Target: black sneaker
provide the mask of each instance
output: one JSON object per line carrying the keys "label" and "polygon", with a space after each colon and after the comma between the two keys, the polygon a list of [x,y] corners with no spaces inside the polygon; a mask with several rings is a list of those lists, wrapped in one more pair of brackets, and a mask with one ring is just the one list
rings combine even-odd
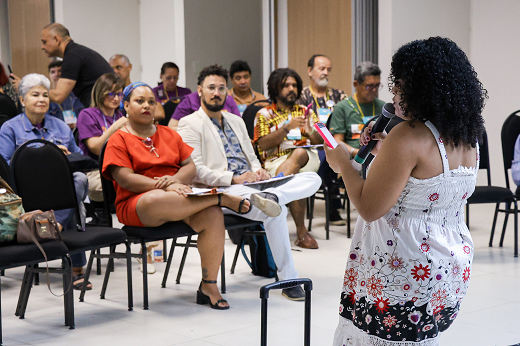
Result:
{"label": "black sneaker", "polygon": [[299,285],[297,286],[285,289],[282,290],[282,295],[286,297],[287,299],[295,301],[304,301],[305,299],[305,293],[303,289]]}
{"label": "black sneaker", "polygon": [[329,215],[329,223],[333,225],[340,226],[345,225],[346,223],[346,222],[340,215],[339,210],[333,210]]}
{"label": "black sneaker", "polygon": [[268,192],[261,192],[257,193],[251,194],[250,199],[252,205],[256,207],[270,217],[277,217],[281,212],[281,207],[278,203],[278,198],[275,194]]}

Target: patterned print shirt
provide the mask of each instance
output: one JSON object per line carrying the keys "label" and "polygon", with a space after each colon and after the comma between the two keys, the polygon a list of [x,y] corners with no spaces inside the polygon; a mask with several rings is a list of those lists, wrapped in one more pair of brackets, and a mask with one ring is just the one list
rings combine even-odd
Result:
{"label": "patterned print shirt", "polygon": [[[296,104],[290,112],[276,107],[276,103],[271,105],[263,108],[256,114],[255,121],[254,141],[257,145],[259,139],[264,136],[276,131],[282,127],[292,119],[292,117],[304,117],[305,107]],[[264,152],[259,146],[258,151],[264,162],[289,154],[295,146],[311,145],[309,134],[302,129],[301,130],[302,137],[301,140],[289,140],[286,136],[281,143],[275,147]],[[312,116],[313,123],[320,121],[312,109],[311,109],[308,116]]]}
{"label": "patterned print shirt", "polygon": [[224,118],[222,118],[223,130],[217,119],[210,118],[211,120],[216,127],[221,139],[222,143],[224,147],[228,163],[228,171],[234,172],[234,176],[240,175],[248,171],[251,171],[251,168],[243,152],[238,139],[236,135]]}

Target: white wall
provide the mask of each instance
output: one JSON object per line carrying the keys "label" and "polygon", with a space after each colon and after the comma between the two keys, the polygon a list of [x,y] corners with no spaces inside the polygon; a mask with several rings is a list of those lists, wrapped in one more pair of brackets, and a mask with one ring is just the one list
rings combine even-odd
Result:
{"label": "white wall", "polygon": [[0,61],[3,64],[7,74],[9,73],[7,64],[11,64],[11,55],[8,30],[9,32],[8,23],[8,9],[7,0],[0,0]]}
{"label": "white wall", "polygon": [[141,80],[141,62],[139,0],[87,0],[60,0],[55,2],[56,12],[56,22],[63,24],[70,32],[71,38],[77,43],[95,50],[107,60],[114,54],[118,53],[127,55],[133,66],[131,81]]}
{"label": "white wall", "polygon": [[[176,63],[179,67],[179,77],[178,86],[186,86],[185,46],[184,13],[184,0],[143,0],[140,5],[140,32],[142,72],[142,80],[154,88],[160,80],[160,70],[163,63],[170,61]],[[207,34],[212,34],[210,30]]]}
{"label": "white wall", "polygon": [[[456,42],[463,51],[470,56],[470,8],[471,0],[430,0],[426,1],[406,0],[379,0],[379,65],[382,71],[381,80],[386,83],[390,68],[391,58],[397,49],[404,44],[413,40],[423,39],[433,36],[440,36],[447,37]],[[380,99],[390,101],[391,95],[385,87],[380,93]],[[491,4],[492,0],[487,2]]]}
{"label": "white wall", "polygon": [[517,18],[520,13],[520,1],[512,0],[502,0],[498,2],[491,0],[471,0],[471,49],[470,59],[478,74],[480,80],[488,91],[489,99],[483,112],[489,139],[492,180],[492,184],[505,186],[505,180],[503,169],[500,135],[501,127],[508,115],[520,108],[520,42],[517,35],[520,31],[520,23]]}

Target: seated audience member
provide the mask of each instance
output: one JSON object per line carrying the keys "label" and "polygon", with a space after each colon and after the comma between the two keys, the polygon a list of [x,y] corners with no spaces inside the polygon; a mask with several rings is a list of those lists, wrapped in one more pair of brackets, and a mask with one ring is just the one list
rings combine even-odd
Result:
{"label": "seated audience member", "polygon": [[[21,79],[19,86],[21,104],[25,107],[25,112],[4,123],[0,129],[0,153],[9,164],[16,149],[24,143],[33,139],[44,139],[55,144],[67,155],[73,153],[79,153],[83,154],[81,150],[76,144],[71,130],[64,122],[54,117],[47,117],[46,115],[50,102],[49,98],[50,82],[45,76],[38,74],[29,74]],[[80,205],[81,223],[84,228],[85,216],[83,201],[87,197],[88,183],[86,176],[80,172],[74,172],[73,175],[78,202]],[[83,267],[86,263],[85,253],[71,255],[73,267],[73,288],[80,290],[84,282]],[[64,230],[76,231],[73,208],[55,211],[57,221],[62,225]],[[88,283],[87,289],[91,289],[92,285]]]}
{"label": "seated audience member", "polygon": [[[122,96],[122,91],[123,81],[113,73],[106,73],[99,78],[94,85],[92,92],[92,96],[91,107],[83,110],[79,113],[77,126],[79,135],[79,145],[85,154],[97,160],[102,147],[109,137],[126,124],[127,118],[123,116],[119,108],[120,103]],[[89,190],[88,195],[90,200],[98,202],[103,201],[103,195],[100,177],[98,169],[87,173],[89,184]]]}
{"label": "seated audience member", "polygon": [[[243,216],[249,219],[263,221],[266,233],[277,268],[277,273],[280,280],[293,279],[298,277],[291,252],[287,221],[287,203],[308,197],[315,193],[321,184],[319,176],[312,172],[298,174],[291,180],[283,185],[260,192],[242,184],[246,182],[264,181],[272,176],[261,167],[248,136],[245,124],[239,117],[223,110],[226,92],[227,71],[220,66],[214,65],[202,70],[199,76],[198,92],[202,100],[200,109],[194,113],[179,120],[178,132],[186,143],[193,147],[192,158],[195,163],[197,174],[193,182],[208,187],[224,187],[227,193],[250,198],[254,207],[251,212]],[[283,295],[292,300],[304,300],[304,293],[301,286],[282,290]]]}
{"label": "seated audience member", "polygon": [[514,150],[514,156],[511,168],[512,177],[514,181],[517,186],[520,186],[520,137],[519,135],[515,143]]}
{"label": "seated audience member", "polygon": [[21,106],[20,108],[18,93],[16,89],[11,83],[3,65],[0,62],[0,126],[4,122],[12,118],[21,112]]}
{"label": "seated audience member", "polygon": [[129,60],[128,56],[121,54],[115,54],[109,59],[109,63],[112,68],[114,72],[123,82],[123,88],[130,84],[131,84],[130,75],[132,69],[132,65]]}
{"label": "seated audience member", "polygon": [[[330,130],[337,142],[345,142],[351,154],[351,158],[354,158],[360,148],[359,139],[364,125],[376,115],[381,114],[385,102],[378,99],[378,92],[382,87],[380,80],[381,71],[378,66],[368,61],[359,64],[356,68],[353,84],[356,90],[352,96],[340,102],[335,106],[330,118]],[[356,163],[357,170],[361,170],[361,165]]]}
{"label": "seated audience member", "polygon": [[233,88],[228,91],[228,95],[233,96],[241,115],[249,104],[253,102],[266,99],[264,95],[251,89],[251,70],[247,62],[242,60],[237,60],[231,64],[230,71],[229,71],[232,84],[233,84]]}
{"label": "seated audience member", "polygon": [[[308,74],[310,78],[310,85],[302,90],[302,94],[297,103],[303,106],[311,105],[313,110],[318,116],[321,122],[327,125],[327,121],[336,104],[347,97],[343,90],[336,89],[328,87],[329,79],[329,75],[332,69],[331,62],[329,58],[321,54],[316,54],[311,57],[308,62]],[[322,177],[324,184],[331,190],[331,195],[335,196],[339,194],[338,188],[332,186],[332,181],[331,172],[328,164],[325,158],[325,152],[321,149],[318,153],[320,158],[320,168],[317,173]],[[334,225],[344,225],[346,221],[341,218],[339,211],[341,207],[341,201],[337,198],[333,198],[329,214],[329,222]]]}
{"label": "seated audience member", "polygon": [[[184,117],[197,111],[201,107],[200,101],[200,97],[196,91],[184,97],[175,110],[169,123],[168,126],[175,130],[177,128],[179,120]],[[224,106],[224,110],[234,114],[240,117],[240,112],[232,96],[226,95]]]}
{"label": "seated audience member", "polygon": [[156,96],[157,101],[164,105],[167,102],[171,100],[172,102],[179,103],[183,97],[191,93],[191,89],[178,86],[177,84],[179,77],[179,68],[175,63],[171,62],[167,62],[162,65],[160,74],[161,84],[154,88],[153,91]]}
{"label": "seated audience member", "polygon": [[52,102],[61,104],[68,96],[72,91],[77,96],[86,108],[90,105],[91,92],[94,84],[99,77],[105,73],[113,72],[107,61],[98,53],[87,47],[77,44],[71,39],[69,31],[61,24],[57,23],[53,23],[46,26],[41,33],[41,49],[45,52],[48,57],[59,57],[63,59],[61,76],[56,84],[55,88],[50,91],[49,97]]}
{"label": "seated audience member", "polygon": [[[67,97],[61,104],[53,103],[51,101],[47,115],[55,117],[66,122],[72,130],[76,127],[77,119],[80,111],[85,108],[79,99],[71,92]],[[51,90],[55,88],[58,81],[61,76],[61,72],[62,60],[54,60],[48,65],[48,70],[51,83]]]}
{"label": "seated audience member", "polygon": [[[273,104],[259,110],[255,118],[255,127],[254,140],[258,148],[259,153],[264,161],[265,168],[272,177],[282,173],[286,176],[300,172],[317,172],[320,164],[317,150],[308,148],[297,148],[301,146],[324,143],[321,137],[314,129],[313,124],[320,120],[310,108],[307,116],[305,107],[296,104],[296,100],[300,97],[302,89],[302,79],[293,69],[285,68],[273,71],[268,80],[268,92]],[[308,232],[304,224],[306,200],[300,199],[289,203],[289,208],[297,228],[297,236],[296,245],[304,248],[317,249],[318,245],[316,241]]]}
{"label": "seated audience member", "polygon": [[197,246],[201,257],[202,279],[197,295],[197,304],[207,304],[216,309],[229,309],[229,304],[220,296],[216,281],[224,250],[225,231],[222,211],[219,206],[223,206],[242,213],[249,212],[250,202],[246,199],[228,194],[219,194],[204,196],[187,196],[192,191],[189,187],[197,171],[190,155],[193,149],[183,142],[179,134],[165,126],[154,125],[153,116],[156,105],[155,95],[149,86],[141,82],[135,82],[126,87],[123,93],[124,107],[128,116],[128,123],[108,140],[102,171],[105,177],[114,181],[117,195],[115,204],[117,217],[122,224],[133,226],[156,227],[170,221],[184,221],[198,233]]}

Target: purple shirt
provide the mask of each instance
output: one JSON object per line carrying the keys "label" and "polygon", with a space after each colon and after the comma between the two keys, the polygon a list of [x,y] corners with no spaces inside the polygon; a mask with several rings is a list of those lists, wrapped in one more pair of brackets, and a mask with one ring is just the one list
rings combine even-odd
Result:
{"label": "purple shirt", "polygon": [[[197,92],[194,92],[184,97],[184,99],[180,102],[172,116],[172,119],[180,120],[183,117],[193,113],[201,107],[200,98]],[[224,106],[224,110],[237,115],[240,116],[240,112],[233,97],[229,95],[227,95]]]}
{"label": "purple shirt", "polygon": [[164,88],[162,84],[152,89],[155,95],[156,101],[161,102],[161,104],[163,104],[169,100],[180,102],[184,96],[188,95],[192,92],[189,88],[185,88],[177,86],[177,91],[174,91],[165,93]]}
{"label": "purple shirt", "polygon": [[99,108],[86,108],[81,111],[78,116],[77,127],[79,135],[80,147],[83,151],[85,153],[89,156],[97,160],[99,157],[90,151],[84,141],[86,139],[100,136],[117,120],[123,116],[120,110],[115,110],[113,117],[105,116]]}

